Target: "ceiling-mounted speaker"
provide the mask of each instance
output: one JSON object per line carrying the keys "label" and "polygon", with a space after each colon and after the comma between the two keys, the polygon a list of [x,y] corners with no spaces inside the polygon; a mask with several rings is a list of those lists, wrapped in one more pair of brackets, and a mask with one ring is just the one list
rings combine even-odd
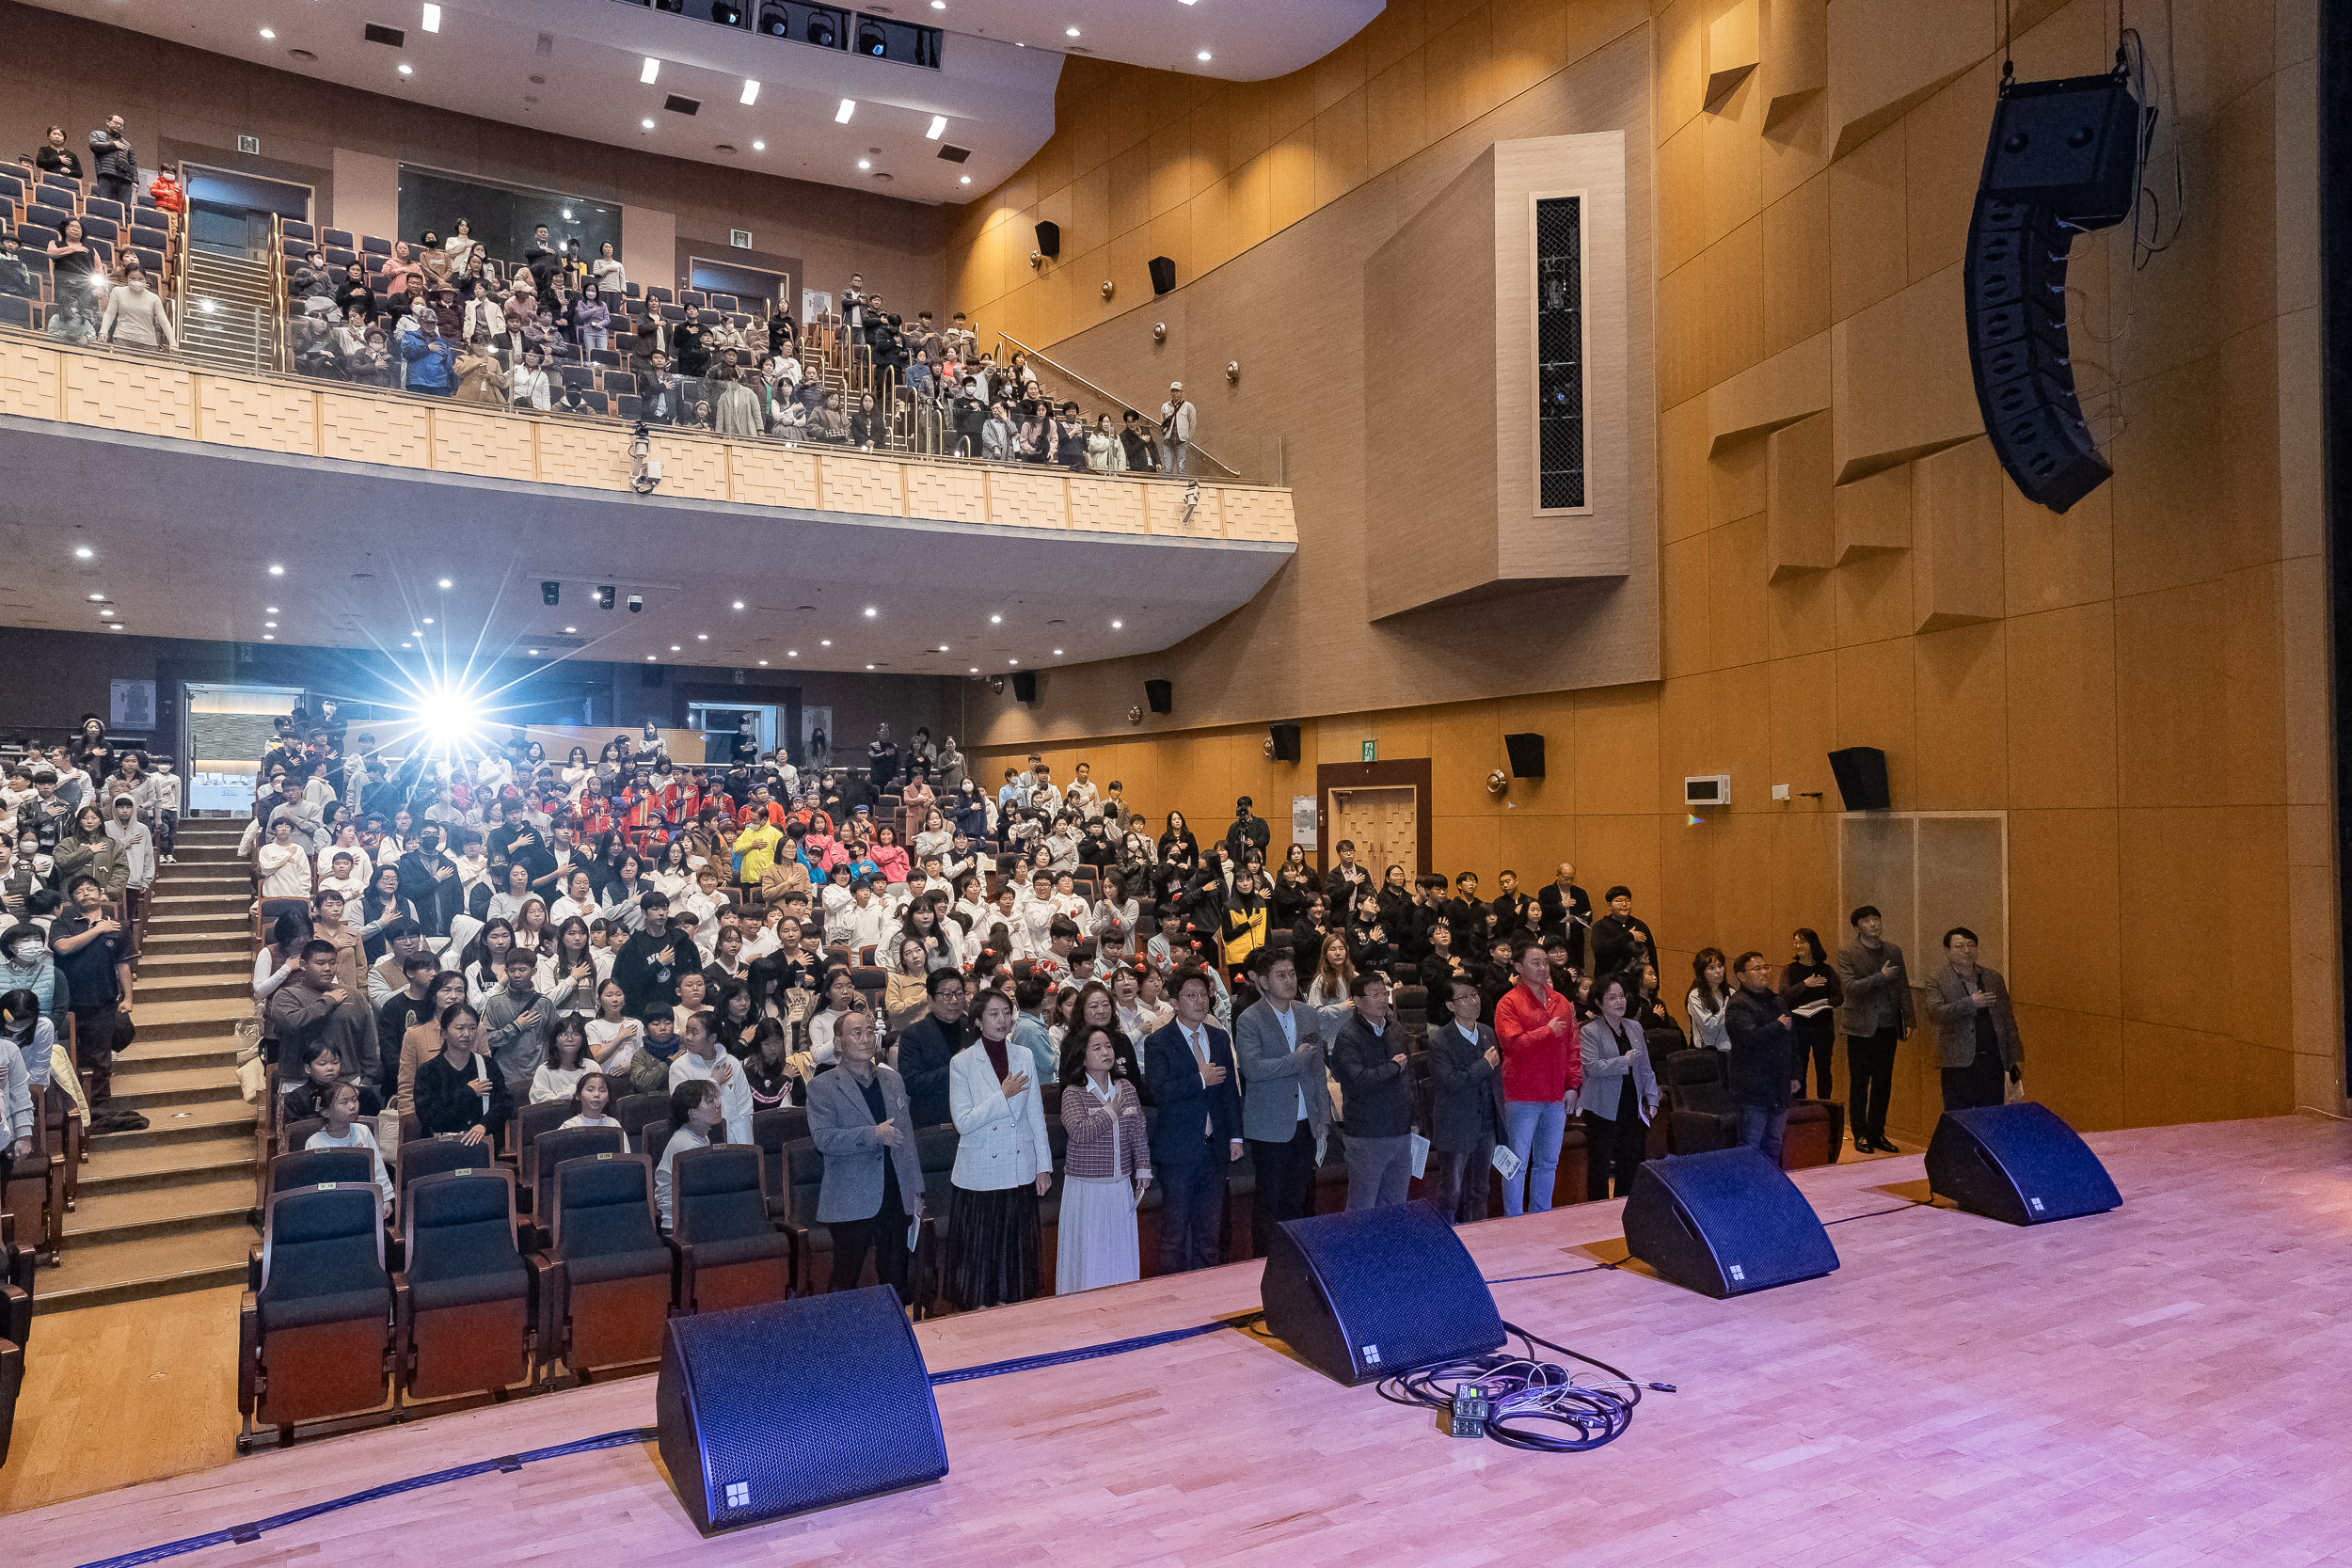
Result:
{"label": "ceiling-mounted speaker", "polygon": [[1295,763],[1300,761],[1301,726],[1295,723],[1270,725],[1269,737],[1272,748],[1272,755],[1275,760]]}
{"label": "ceiling-mounted speaker", "polygon": [[1505,734],[1504,738],[1511,775],[1516,778],[1539,779],[1545,777],[1545,736],[1536,733]]}
{"label": "ceiling-mounted speaker", "polygon": [[1013,692],[1016,700],[1025,705],[1035,705],[1037,698],[1037,677],[1033,672],[1021,671],[1013,673],[1011,679]]}
{"label": "ceiling-mounted speaker", "polygon": [[1172,291],[1176,285],[1175,263],[1172,259],[1166,256],[1157,256],[1151,259],[1148,264],[1154,294],[1163,295]]}
{"label": "ceiling-mounted speaker", "polygon": [[1035,227],[1038,250],[1044,256],[1050,258],[1058,256],[1060,247],[1060,229],[1057,223],[1048,220],[1041,220]]}
{"label": "ceiling-mounted speaker", "polygon": [[1148,680],[1144,683],[1148,705],[1153,714],[1172,714],[1172,683],[1167,680]]}

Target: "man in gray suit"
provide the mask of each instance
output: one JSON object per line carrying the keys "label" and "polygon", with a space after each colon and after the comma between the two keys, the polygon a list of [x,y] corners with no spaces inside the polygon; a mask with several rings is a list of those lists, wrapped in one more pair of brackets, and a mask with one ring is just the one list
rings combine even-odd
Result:
{"label": "man in gray suit", "polygon": [[855,1289],[869,1249],[875,1258],[878,1283],[891,1284],[907,1296],[910,1255],[906,1241],[907,1227],[923,1212],[923,1180],[906,1089],[898,1072],[878,1061],[872,1016],[861,1009],[843,1014],[834,1032],[837,1065],[815,1078],[808,1094],[809,1133],[824,1162],[816,1218],[830,1228],[834,1246],[830,1290]]}
{"label": "man in gray suit", "polygon": [[1903,953],[1896,943],[1883,940],[1881,912],[1874,905],[1855,908],[1849,919],[1856,940],[1839,952],[1836,962],[1844,1000],[1836,1016],[1838,1027],[1847,1036],[1851,1102],[1850,1107],[1855,1148],[1859,1152],[1899,1152],[1883,1133],[1896,1047],[1915,1024],[1915,1012]]}
{"label": "man in gray suit", "polygon": [[1265,1257],[1276,1224],[1311,1213],[1315,1175],[1331,1118],[1324,1041],[1315,1013],[1297,1004],[1299,986],[1296,961],[1291,949],[1268,947],[1255,955],[1262,999],[1244,1011],[1235,1023],[1236,1050],[1244,1088],[1243,1132],[1250,1148],[1255,1175],[1252,1231],[1256,1255]]}
{"label": "man in gray suit", "polygon": [[1947,963],[1927,980],[1923,992],[1939,1050],[1945,1109],[1948,1111],[1996,1106],[2005,1102],[2004,1072],[2011,1082],[2021,1080],[2023,1049],[2006,984],[1999,972],[1979,962],[1979,941],[1973,930],[1958,926],[1944,935]]}

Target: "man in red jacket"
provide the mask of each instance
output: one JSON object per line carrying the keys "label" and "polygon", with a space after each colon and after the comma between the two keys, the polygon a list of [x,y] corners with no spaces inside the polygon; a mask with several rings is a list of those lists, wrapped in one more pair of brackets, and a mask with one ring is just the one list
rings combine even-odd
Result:
{"label": "man in red jacket", "polygon": [[1578,1027],[1571,1000],[1551,988],[1549,963],[1540,941],[1521,935],[1511,948],[1518,981],[1495,1005],[1494,1026],[1501,1052],[1506,1141],[1520,1164],[1503,1183],[1504,1215],[1551,1210],[1560,1149],[1570,1106],[1581,1084]]}

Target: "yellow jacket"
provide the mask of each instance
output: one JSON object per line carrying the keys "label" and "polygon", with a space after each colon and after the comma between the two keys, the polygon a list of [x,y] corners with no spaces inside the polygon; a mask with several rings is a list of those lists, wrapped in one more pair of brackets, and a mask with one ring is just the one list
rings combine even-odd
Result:
{"label": "yellow jacket", "polygon": [[762,822],[741,832],[735,839],[734,853],[740,857],[740,882],[756,886],[774,860],[776,848],[783,842],[784,834],[771,823]]}

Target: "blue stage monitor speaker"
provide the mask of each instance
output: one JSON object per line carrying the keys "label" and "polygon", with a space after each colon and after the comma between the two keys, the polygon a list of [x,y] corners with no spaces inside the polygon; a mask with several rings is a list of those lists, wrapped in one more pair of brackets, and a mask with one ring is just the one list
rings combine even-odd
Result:
{"label": "blue stage monitor speaker", "polygon": [[1410,1203],[1283,1222],[1276,1231],[1261,1280],[1267,1329],[1317,1370],[1351,1386],[1416,1367],[1494,1352],[1504,1344],[1505,1329],[1477,1266],[1445,1220],[1425,1204]]}
{"label": "blue stage monitor speaker", "polygon": [[1622,1218],[1629,1251],[1666,1279],[1719,1299],[1825,1275],[1837,1269],[1840,1261],[1816,1212],[1788,1176],[1756,1148],[1737,1148],[1641,1164]]}
{"label": "blue stage monitor speaker", "polygon": [[1965,1211],[2021,1226],[2109,1211],[2121,1205],[2122,1196],[2096,1156],[2069,1126],[2040,1102],[2020,1103],[1944,1113],[1924,1157],[1931,1192],[1951,1198]]}
{"label": "blue stage monitor speaker", "polygon": [[704,1535],[940,1481],[949,1466],[926,1366],[895,1289],[882,1286],[671,1320],[667,1326],[657,1390],[658,1445],[682,1504]]}

